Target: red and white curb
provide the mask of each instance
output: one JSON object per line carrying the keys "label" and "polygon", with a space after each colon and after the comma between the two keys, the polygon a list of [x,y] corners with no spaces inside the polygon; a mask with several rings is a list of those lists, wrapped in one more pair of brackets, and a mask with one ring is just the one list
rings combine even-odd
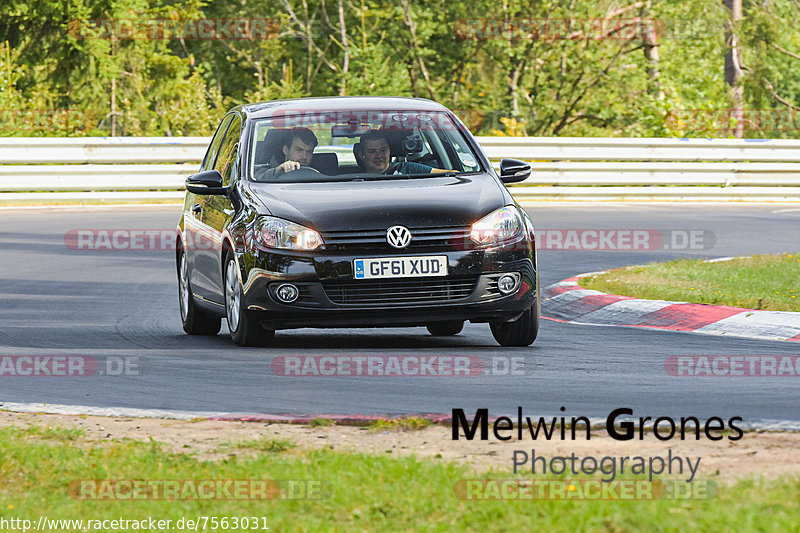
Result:
{"label": "red and white curb", "polygon": [[800,342],[800,312],[764,311],[725,306],[656,300],[648,300],[609,294],[583,288],[579,284],[579,279],[606,272],[593,272],[578,275],[549,286],[543,289],[543,318],[566,323],[585,325],[632,327],[689,332],[712,335]]}

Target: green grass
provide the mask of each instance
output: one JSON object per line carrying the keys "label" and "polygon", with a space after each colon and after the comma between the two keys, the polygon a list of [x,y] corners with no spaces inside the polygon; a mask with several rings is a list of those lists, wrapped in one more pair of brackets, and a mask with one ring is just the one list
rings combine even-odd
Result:
{"label": "green grass", "polygon": [[64,442],[70,442],[86,436],[86,434],[84,430],[77,428],[65,428],[53,426],[30,426],[25,429],[25,433],[29,436],[36,437],[42,440],[52,440]]}
{"label": "green grass", "polygon": [[721,262],[709,263],[694,259],[682,259],[642,266],[617,269],[604,274],[581,279],[580,283],[583,287],[608,293],[643,298],[731,306],[754,309],[785,311],[800,311],[800,252],[775,255],[760,255]]}
{"label": "green grass", "polygon": [[229,443],[223,446],[227,448],[246,449],[269,453],[280,453],[296,447],[294,443],[285,439],[273,439],[265,437],[252,440]]}
{"label": "green grass", "polygon": [[[274,454],[245,454],[218,461],[200,461],[189,455],[166,452],[161,444],[126,441],[91,445],[57,438],[42,443],[41,434],[58,434],[46,429],[25,430],[11,427],[0,430],[0,480],[0,517],[34,519],[43,514],[52,519],[139,519],[149,517],[175,520],[196,516],[266,516],[271,531],[483,531],[535,530],[561,532],[791,531],[800,523],[800,480],[787,478],[776,481],[743,481],[731,487],[721,487],[714,499],[685,501],[464,501],[453,490],[459,480],[481,478],[510,478],[509,473],[495,473],[479,476],[461,467],[441,461],[335,452],[328,450]],[[280,499],[269,501],[204,501],[80,500],[69,495],[70,482],[89,479],[100,480],[215,480],[220,479],[321,480],[322,499]]]}
{"label": "green grass", "polygon": [[325,427],[332,426],[335,424],[334,420],[327,418],[316,418],[309,421],[308,426],[313,428],[314,427]]}
{"label": "green grass", "polygon": [[378,419],[371,422],[367,427],[368,429],[373,431],[394,430],[414,430],[421,429],[433,425],[433,421],[420,417],[404,417],[406,418],[386,419]]}

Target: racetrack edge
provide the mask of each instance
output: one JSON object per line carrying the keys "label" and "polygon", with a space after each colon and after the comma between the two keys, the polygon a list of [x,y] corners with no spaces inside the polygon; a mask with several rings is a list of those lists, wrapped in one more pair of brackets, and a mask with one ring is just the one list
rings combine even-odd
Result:
{"label": "racetrack edge", "polygon": [[650,300],[611,294],[583,288],[579,279],[604,272],[590,272],[571,277],[543,288],[543,318],[557,322],[584,325],[630,327],[684,332],[765,340],[800,342],[800,313],[785,311],[765,311],[727,306],[658,300]]}

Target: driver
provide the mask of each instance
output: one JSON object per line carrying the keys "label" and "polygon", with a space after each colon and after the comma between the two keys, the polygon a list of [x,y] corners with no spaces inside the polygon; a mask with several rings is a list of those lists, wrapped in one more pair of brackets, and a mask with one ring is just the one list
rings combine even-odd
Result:
{"label": "driver", "polygon": [[452,171],[438,169],[419,163],[404,161],[390,163],[391,157],[390,147],[385,135],[379,131],[373,130],[361,136],[360,141],[356,148],[355,152],[360,164],[368,174],[424,174],[448,172]]}
{"label": "driver", "polygon": [[313,152],[318,143],[316,136],[310,129],[306,128],[296,127],[287,135],[283,145],[282,150],[286,160],[274,169],[274,176],[276,177],[283,173],[290,172],[298,169],[302,166],[309,166],[313,156]]}

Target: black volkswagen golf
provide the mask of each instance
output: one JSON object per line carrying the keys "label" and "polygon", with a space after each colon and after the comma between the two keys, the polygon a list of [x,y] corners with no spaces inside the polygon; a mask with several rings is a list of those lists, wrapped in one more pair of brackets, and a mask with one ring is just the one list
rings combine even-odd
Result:
{"label": "black volkswagen golf", "polygon": [[216,335],[225,317],[234,343],[248,346],[267,345],[279,329],[311,327],[344,327],[425,326],[433,336],[458,335],[466,321],[489,323],[494,338],[503,346],[529,346],[537,336],[540,312],[538,273],[533,223],[523,209],[517,205],[503,184],[527,179],[531,167],[517,160],[503,159],[498,176],[472,135],[453,113],[437,103],[422,99],[371,97],[339,97],[275,101],[235,107],[223,118],[208,148],[199,173],[189,177],[176,246],[180,311],[184,330],[189,334]]}

